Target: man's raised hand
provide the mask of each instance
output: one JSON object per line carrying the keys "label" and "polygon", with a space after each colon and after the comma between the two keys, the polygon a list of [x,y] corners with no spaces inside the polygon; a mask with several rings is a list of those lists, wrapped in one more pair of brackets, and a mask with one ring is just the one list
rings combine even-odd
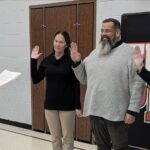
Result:
{"label": "man's raised hand", "polygon": [[76,43],[72,42],[71,45],[70,50],[71,58],[74,63],[80,62],[81,60],[81,55],[78,51],[78,48]]}

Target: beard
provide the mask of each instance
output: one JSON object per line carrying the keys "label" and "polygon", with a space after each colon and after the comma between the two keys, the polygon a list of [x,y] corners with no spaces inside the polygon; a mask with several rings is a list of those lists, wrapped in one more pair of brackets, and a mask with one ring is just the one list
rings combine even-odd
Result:
{"label": "beard", "polygon": [[100,53],[99,51],[100,56],[103,56],[109,54],[111,52],[113,44],[112,43],[111,39],[110,38],[105,36],[106,37],[102,37],[100,42],[99,43],[99,47]]}

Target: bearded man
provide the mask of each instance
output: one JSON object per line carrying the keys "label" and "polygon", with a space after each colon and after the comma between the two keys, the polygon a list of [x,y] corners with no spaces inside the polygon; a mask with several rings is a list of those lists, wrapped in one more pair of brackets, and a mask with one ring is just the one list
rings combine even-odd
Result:
{"label": "bearded man", "polygon": [[81,83],[87,84],[87,88],[85,97],[83,113],[84,116],[89,116],[93,133],[94,134],[98,150],[111,150],[112,146],[116,150],[128,150],[128,126],[135,122],[136,115],[140,112],[140,101],[143,94],[144,84],[143,80],[137,75],[134,63],[133,62],[133,48],[126,44],[121,41],[121,30],[120,23],[117,19],[110,18],[106,19],[102,22],[101,33],[101,39],[98,48],[94,50],[82,61],[81,59],[81,55],[78,51],[76,43],[72,43],[71,48],[71,58],[73,62],[73,68],[76,76]]}

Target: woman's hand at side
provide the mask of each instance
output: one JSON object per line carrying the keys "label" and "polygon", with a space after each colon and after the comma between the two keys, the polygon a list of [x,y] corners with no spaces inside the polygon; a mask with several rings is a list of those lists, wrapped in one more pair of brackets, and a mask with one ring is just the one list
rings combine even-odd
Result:
{"label": "woman's hand at side", "polygon": [[80,109],[76,109],[75,112],[77,117],[83,117],[82,112]]}

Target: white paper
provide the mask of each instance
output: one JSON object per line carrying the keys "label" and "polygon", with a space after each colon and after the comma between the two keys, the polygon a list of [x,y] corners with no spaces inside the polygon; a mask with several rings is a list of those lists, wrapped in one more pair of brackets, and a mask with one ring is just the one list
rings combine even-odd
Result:
{"label": "white paper", "polygon": [[5,70],[1,72],[0,75],[0,86],[1,86],[15,79],[22,74],[19,72],[15,72],[7,70]]}

